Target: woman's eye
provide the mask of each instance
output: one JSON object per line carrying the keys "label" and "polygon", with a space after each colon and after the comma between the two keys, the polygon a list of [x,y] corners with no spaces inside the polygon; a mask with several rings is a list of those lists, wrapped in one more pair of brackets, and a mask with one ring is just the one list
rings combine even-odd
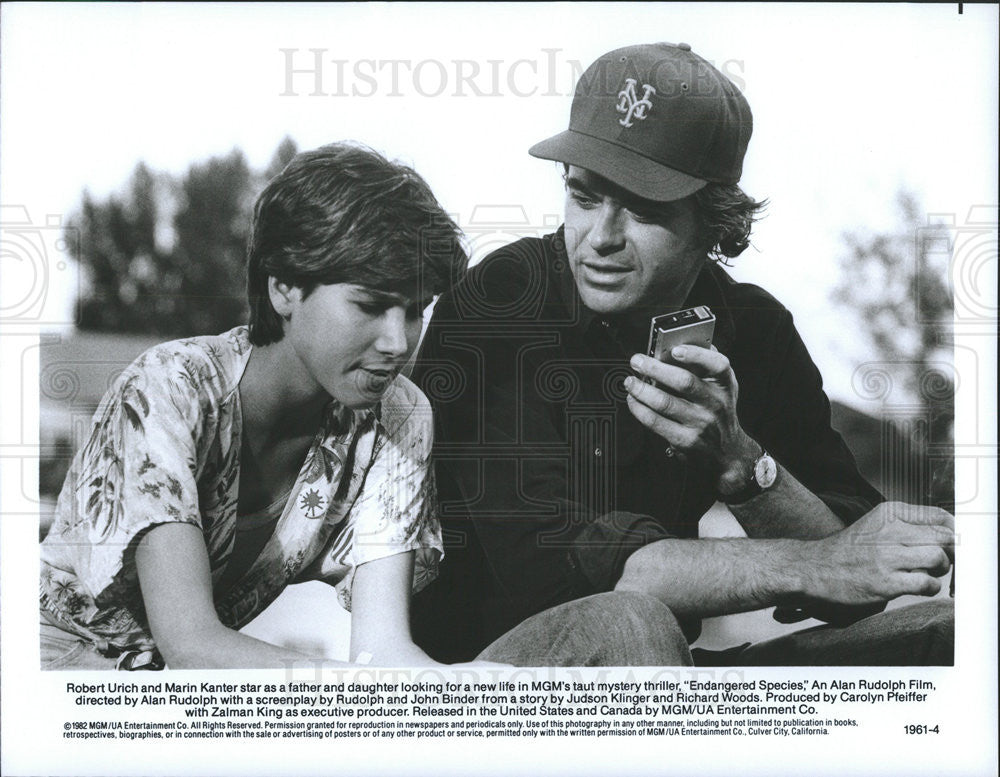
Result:
{"label": "woman's eye", "polygon": [[363,313],[370,316],[377,316],[384,312],[385,308],[383,305],[371,302],[363,302],[359,301],[355,303],[356,307]]}

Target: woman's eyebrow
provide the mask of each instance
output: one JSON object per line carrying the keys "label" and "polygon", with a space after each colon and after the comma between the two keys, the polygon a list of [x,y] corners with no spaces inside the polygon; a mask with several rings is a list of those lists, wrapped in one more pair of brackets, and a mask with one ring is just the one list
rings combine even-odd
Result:
{"label": "woman's eyebrow", "polygon": [[355,286],[356,293],[363,294],[373,302],[384,304],[388,306],[408,306],[411,302],[410,298],[402,294],[364,286]]}

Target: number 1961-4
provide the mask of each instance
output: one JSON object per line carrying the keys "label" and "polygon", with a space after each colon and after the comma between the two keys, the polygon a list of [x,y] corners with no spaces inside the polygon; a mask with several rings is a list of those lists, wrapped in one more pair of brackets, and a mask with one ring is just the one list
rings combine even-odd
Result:
{"label": "number 1961-4", "polygon": [[938,724],[931,727],[925,724],[906,724],[904,728],[905,733],[910,735],[933,734],[938,734],[940,730]]}

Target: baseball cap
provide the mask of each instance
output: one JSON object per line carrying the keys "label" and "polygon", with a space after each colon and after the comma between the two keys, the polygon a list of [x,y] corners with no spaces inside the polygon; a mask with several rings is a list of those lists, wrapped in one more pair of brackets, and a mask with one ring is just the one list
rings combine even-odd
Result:
{"label": "baseball cap", "polygon": [[530,155],[582,167],[645,199],[664,202],[684,198],[711,182],[734,184],[741,178],[743,161],[752,131],[752,116],[748,102],[736,86],[710,63],[692,52],[689,44],[655,43],[620,48],[603,55],[584,72],[576,87],[568,130],[531,146]]}

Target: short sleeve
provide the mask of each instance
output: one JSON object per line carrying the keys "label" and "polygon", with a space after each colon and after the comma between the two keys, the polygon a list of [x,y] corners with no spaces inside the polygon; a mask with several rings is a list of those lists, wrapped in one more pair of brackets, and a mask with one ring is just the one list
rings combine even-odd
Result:
{"label": "short sleeve", "polygon": [[[398,388],[383,403],[378,443],[361,492],[348,517],[353,539],[348,561],[352,570],[367,562],[405,552],[415,551],[413,591],[419,591],[435,578],[443,550],[440,527],[435,511],[435,488],[430,456],[433,440],[433,428],[430,407],[421,391],[403,378],[397,378]],[[341,602],[348,608],[353,574],[349,574],[338,586]]]}
{"label": "short sleeve", "polygon": [[52,566],[70,569],[97,604],[135,586],[134,547],[139,537],[154,525],[170,522],[189,523],[201,527],[198,492],[195,478],[201,411],[197,381],[168,353],[154,349],[125,371],[106,395],[94,421],[89,441],[78,455],[59,500],[55,525],[46,542],[49,552],[42,555]]}
{"label": "short sleeve", "polygon": [[385,407],[382,422],[383,439],[379,443],[372,465],[367,474],[363,491],[354,507],[354,541],[352,557],[355,566],[376,559],[402,552],[424,549],[434,551],[433,558],[439,558],[443,553],[440,528],[434,510],[434,484],[430,461],[433,438],[433,428],[429,403],[411,383],[406,394],[408,400],[402,408],[394,403]]}

